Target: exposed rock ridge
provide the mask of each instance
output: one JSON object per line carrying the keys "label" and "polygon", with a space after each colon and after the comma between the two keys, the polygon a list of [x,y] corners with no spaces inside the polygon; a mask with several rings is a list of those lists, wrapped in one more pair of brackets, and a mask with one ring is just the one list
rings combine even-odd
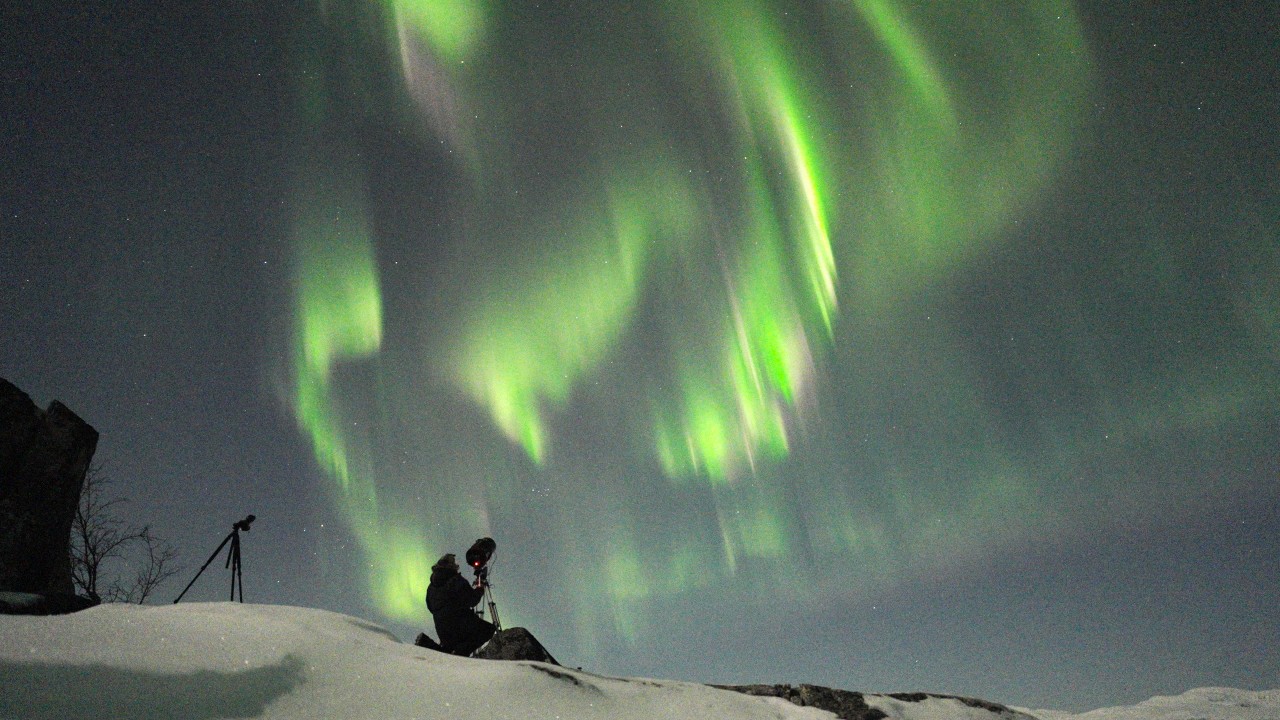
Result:
{"label": "exposed rock ridge", "polygon": [[998,714],[1014,716],[1020,714],[1006,706],[975,698],[954,695],[921,693],[888,693],[887,697],[907,702],[920,702],[928,698],[951,699],[970,707],[986,710]]}
{"label": "exposed rock ridge", "polygon": [[[714,685],[717,687],[750,695],[782,698],[802,707],[812,707],[831,712],[843,720],[882,720],[889,717],[885,712],[867,703],[867,694],[807,684],[793,685],[762,685]],[[999,717],[1010,718],[1025,718],[1026,715],[999,704],[983,700],[961,696],[926,693],[892,693],[871,695],[871,697],[885,697],[904,702],[922,702],[930,698],[956,701],[967,706],[988,711]]]}
{"label": "exposed rock ridge", "polygon": [[755,696],[774,697],[783,698],[798,706],[811,707],[832,712],[843,720],[882,720],[888,717],[883,711],[869,706],[865,701],[863,693],[842,690],[807,684],[795,685],[714,685],[720,688]]}

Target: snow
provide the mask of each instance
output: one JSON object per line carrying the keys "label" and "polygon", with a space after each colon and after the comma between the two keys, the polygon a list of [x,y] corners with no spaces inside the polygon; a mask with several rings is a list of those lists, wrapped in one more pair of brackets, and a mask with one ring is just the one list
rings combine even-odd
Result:
{"label": "snow", "polygon": [[1021,715],[1013,713],[998,715],[986,709],[966,705],[954,699],[934,697],[930,697],[917,701],[906,701],[890,697],[867,694],[865,698],[868,706],[881,710],[891,718],[911,718],[911,720],[993,720],[997,718],[1004,720],[1040,720],[1027,713]]}
{"label": "snow", "polygon": [[691,683],[607,678],[537,663],[490,661],[454,657],[402,643],[379,627],[352,617],[314,609],[229,603],[189,604],[156,607],[116,604],[54,617],[0,616],[0,718],[204,718],[227,717],[302,718],[487,718],[565,718],[670,719],[755,718],[774,720],[829,718],[830,714],[793,706],[783,700],[754,698]]}
{"label": "snow", "polygon": [[[402,643],[382,628],[354,617],[306,608],[228,603],[192,603],[166,606],[105,605],[68,616],[0,616],[0,718],[61,719],[88,718],[364,718],[535,719],[539,718],[708,720],[712,718],[788,720],[831,718],[831,713],[796,706],[777,698],[760,698],[686,682],[612,678],[539,663],[477,660],[450,656]],[[1185,720],[1192,718],[1247,720],[1280,718],[1280,690],[1262,693],[1206,688],[1175,698],[1156,698],[1133,708],[1114,708],[1076,716],[1059,713],[1042,714],[1043,720]],[[948,699],[931,698],[915,703],[867,694],[866,702],[900,720],[993,720],[1001,716]]]}
{"label": "snow", "polygon": [[1228,688],[1198,688],[1176,696],[1157,696],[1133,706],[1104,708],[1080,714],[1073,714],[1048,710],[1024,711],[1035,715],[1042,720],[1280,720],[1280,690],[1252,691]]}

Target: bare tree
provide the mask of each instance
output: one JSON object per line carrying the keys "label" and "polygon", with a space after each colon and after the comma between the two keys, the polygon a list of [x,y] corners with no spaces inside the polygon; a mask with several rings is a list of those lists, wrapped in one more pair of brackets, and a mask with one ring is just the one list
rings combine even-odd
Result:
{"label": "bare tree", "polygon": [[[111,493],[112,482],[99,464],[90,467],[86,474],[71,533],[70,554],[73,581],[78,591],[96,602],[143,602],[165,581],[182,569],[176,564],[177,553],[169,543],[154,534],[149,525],[137,526],[125,522],[117,514],[128,501]],[[125,565],[125,571],[134,567],[133,577],[128,578],[119,571],[104,578],[103,571],[116,565]]]}
{"label": "bare tree", "polygon": [[144,548],[141,563],[135,574],[134,580],[124,595],[126,602],[143,603],[161,584],[182,569],[177,563],[177,552],[170,543],[155,536],[149,526],[143,526],[138,534],[138,538]]}

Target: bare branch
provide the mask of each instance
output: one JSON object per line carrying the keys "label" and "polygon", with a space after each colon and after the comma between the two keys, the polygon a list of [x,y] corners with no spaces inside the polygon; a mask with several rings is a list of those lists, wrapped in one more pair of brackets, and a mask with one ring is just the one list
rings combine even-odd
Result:
{"label": "bare branch", "polygon": [[151,531],[149,526],[144,526],[138,538],[145,548],[145,557],[143,567],[137,571],[129,596],[129,601],[141,604],[151,595],[158,586],[181,570],[177,563],[177,553],[170,543],[155,536]]}
{"label": "bare branch", "polygon": [[[78,507],[73,522],[70,541],[70,557],[73,581],[77,590],[96,602],[144,602],[157,587],[180,570],[176,563],[177,553],[168,542],[155,536],[150,527],[130,525],[116,515],[128,501],[110,494],[111,481],[100,464],[90,467],[86,475]],[[104,583],[103,572],[109,560],[132,565],[128,560],[136,555],[141,565],[128,583],[116,574],[109,584]]]}

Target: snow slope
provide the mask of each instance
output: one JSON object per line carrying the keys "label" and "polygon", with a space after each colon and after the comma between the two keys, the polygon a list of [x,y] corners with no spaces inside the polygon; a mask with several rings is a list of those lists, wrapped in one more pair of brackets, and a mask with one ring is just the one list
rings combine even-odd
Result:
{"label": "snow slope", "polygon": [[105,605],[72,615],[48,617],[0,617],[0,716],[18,718],[202,718],[235,717],[298,718],[615,718],[813,718],[822,716],[778,701],[765,701],[693,684],[615,680],[533,664],[456,658],[402,643],[382,629],[355,618],[318,610],[277,606],[196,603],[161,607]]}
{"label": "snow slope", "polygon": [[1177,696],[1157,696],[1133,706],[1105,708],[1079,714],[1047,710],[1024,711],[1035,715],[1042,720],[1280,720],[1280,690],[1252,691],[1227,688],[1198,688]]}
{"label": "snow slope", "polygon": [[[710,720],[714,718],[788,720],[831,718],[831,713],[795,706],[782,699],[754,697],[692,683],[612,678],[536,663],[475,660],[448,656],[402,643],[381,628],[353,617],[306,608],[222,603],[195,603],[165,606],[107,605],[71,615],[48,617],[0,616],[0,719],[151,718],[435,718],[464,719],[541,718]],[[903,720],[1028,720],[1018,713],[999,714],[938,697],[914,702],[867,694],[865,702]],[[1263,707],[1268,714],[1200,714],[1193,717],[1252,720],[1280,717],[1280,692],[1254,694],[1209,690],[1190,693],[1199,702],[1251,712]],[[1172,714],[1094,715],[1077,716],[1082,720],[1142,720],[1192,717]],[[1255,704],[1250,709],[1229,704],[1243,699]],[[1053,714],[1045,720],[1065,720],[1076,716]],[[1158,713],[1160,697],[1150,709]]]}

